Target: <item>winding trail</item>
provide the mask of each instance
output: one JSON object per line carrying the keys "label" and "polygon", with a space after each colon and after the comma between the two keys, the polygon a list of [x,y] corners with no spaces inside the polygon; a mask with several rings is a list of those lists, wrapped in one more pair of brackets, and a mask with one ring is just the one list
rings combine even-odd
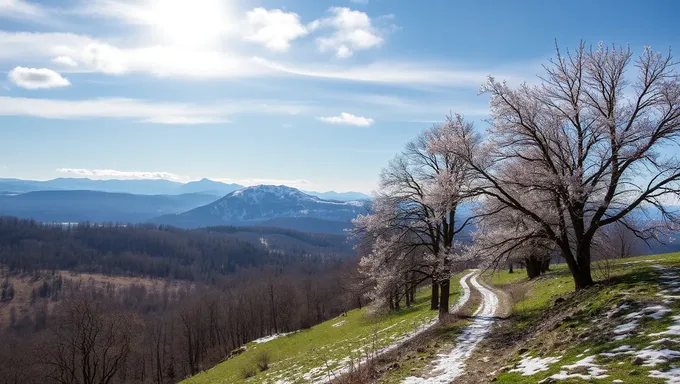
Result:
{"label": "winding trail", "polygon": [[[489,332],[495,320],[495,316],[499,309],[499,298],[496,293],[479,282],[479,272],[473,272],[474,276],[470,279],[470,283],[474,289],[480,292],[482,296],[482,302],[477,310],[474,314],[472,323],[465,328],[460,336],[456,340],[456,346],[447,354],[442,355],[429,366],[429,374],[425,377],[419,377],[411,376],[403,380],[401,384],[448,384],[465,373],[465,363],[476,347],[486,336]],[[461,280],[462,284],[465,277]]]}

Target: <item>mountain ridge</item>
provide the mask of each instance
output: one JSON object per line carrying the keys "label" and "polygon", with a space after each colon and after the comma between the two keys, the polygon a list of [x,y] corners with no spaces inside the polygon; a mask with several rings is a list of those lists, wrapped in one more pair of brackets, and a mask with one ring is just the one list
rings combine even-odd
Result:
{"label": "mountain ridge", "polygon": [[[219,197],[223,197],[232,192],[247,187],[234,183],[226,183],[205,178],[185,183],[161,179],[137,179],[133,180],[121,179],[108,179],[104,180],[84,178],[58,178],[44,181],[9,178],[0,178],[0,193],[23,193],[50,190],[87,190],[117,193],[127,193],[143,195],[177,195],[191,193],[211,194]],[[360,192],[344,192],[328,191],[324,192],[304,191],[305,193],[325,199],[346,201],[359,200],[370,200],[370,196]]]}
{"label": "mountain ridge", "polygon": [[262,225],[273,220],[277,222],[288,221],[296,221],[301,224],[304,218],[310,221],[317,220],[342,223],[335,227],[335,232],[348,227],[352,219],[361,213],[365,213],[368,209],[368,203],[360,201],[350,201],[326,200],[303,192],[295,188],[284,186],[261,185],[246,188],[233,192],[218,200],[182,213],[161,216],[150,220],[154,223],[172,225],[185,228],[190,228],[220,225]]}

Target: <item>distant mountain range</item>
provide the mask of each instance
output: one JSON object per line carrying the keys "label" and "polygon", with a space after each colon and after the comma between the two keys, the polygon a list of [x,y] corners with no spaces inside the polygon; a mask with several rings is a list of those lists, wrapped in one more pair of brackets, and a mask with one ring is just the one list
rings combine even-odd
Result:
{"label": "distant mountain range", "polygon": [[[182,184],[159,180],[118,180],[58,179],[43,182],[8,179],[0,179],[0,216],[13,216],[52,223],[103,222],[128,223],[150,223],[170,225],[185,228],[195,228],[224,225],[278,227],[308,232],[327,233],[343,233],[352,226],[351,219],[368,210],[369,200],[342,201],[338,199],[326,199],[286,186],[258,186],[245,188],[234,184],[225,184],[205,179],[197,182]],[[154,195],[100,191],[93,188],[117,190],[130,190],[139,192],[157,190],[184,192],[180,194],[162,194]],[[330,192],[319,195],[335,197],[366,197],[358,193],[341,194]],[[224,197],[216,195],[237,187],[242,187],[227,193]],[[63,190],[59,188],[91,188],[87,190]]]}
{"label": "distant mountain range", "polygon": [[131,223],[145,222],[160,215],[183,212],[209,203],[216,200],[216,196],[199,194],[163,195],[139,195],[123,193],[115,193],[95,191],[60,191],[39,191],[20,194],[10,194],[0,195],[0,215],[34,219],[43,222],[108,222]]}
{"label": "distant mountain range", "polygon": [[154,223],[171,225],[184,228],[190,228],[221,225],[243,225],[276,226],[306,231],[335,233],[340,232],[351,226],[350,221],[359,214],[368,212],[368,201],[349,201],[327,200],[308,194],[294,188],[279,186],[262,185],[242,189],[231,193],[215,202],[182,213],[160,216],[150,221]]}
{"label": "distant mountain range", "polygon": [[[45,181],[41,181],[0,178],[0,193],[8,194],[15,193],[23,193],[39,191],[66,190],[83,190],[118,193],[123,193],[145,195],[166,195],[199,194],[221,197],[245,187],[238,184],[229,184],[207,179],[186,183],[182,183],[165,180],[94,180],[86,178],[61,178]],[[324,199],[346,201],[371,199],[368,195],[357,192],[348,192],[340,193],[332,191],[326,192],[314,192],[306,191],[305,193]]]}

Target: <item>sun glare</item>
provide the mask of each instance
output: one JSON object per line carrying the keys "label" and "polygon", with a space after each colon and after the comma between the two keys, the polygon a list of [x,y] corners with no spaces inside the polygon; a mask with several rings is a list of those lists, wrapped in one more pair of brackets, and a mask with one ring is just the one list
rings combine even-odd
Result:
{"label": "sun glare", "polygon": [[155,28],[160,38],[173,45],[190,46],[211,46],[220,43],[221,38],[229,31],[230,23],[229,10],[225,0],[151,0],[152,5],[148,19]]}

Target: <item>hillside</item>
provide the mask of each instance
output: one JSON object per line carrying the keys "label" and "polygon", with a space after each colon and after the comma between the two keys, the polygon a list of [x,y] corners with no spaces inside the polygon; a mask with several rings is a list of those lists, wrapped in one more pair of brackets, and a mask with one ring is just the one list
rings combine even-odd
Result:
{"label": "hillside", "polygon": [[[595,263],[599,277],[605,281],[592,288],[575,293],[570,275],[563,265],[554,266],[551,271],[538,279],[527,280],[523,271],[483,273],[484,280],[503,291],[498,296],[500,308],[486,316],[486,293],[476,287],[470,273],[456,275],[461,282],[454,294],[464,304],[455,307],[459,314],[474,314],[470,320],[464,319],[427,329],[426,290],[420,291],[416,306],[384,317],[372,318],[365,309],[353,311],[307,330],[289,335],[278,335],[251,343],[223,363],[184,382],[187,383],[325,383],[449,383],[452,379],[456,383],[577,383],[600,382],[629,383],[675,383],[680,377],[675,361],[680,359],[677,321],[680,316],[677,291],[680,283],[680,253],[676,253]],[[391,330],[404,322],[422,325],[418,332],[391,334]],[[260,373],[256,366],[262,355],[268,358],[268,368]]]}
{"label": "hillside", "polygon": [[153,219],[152,222],[186,228],[191,228],[220,225],[264,225],[273,220],[282,221],[292,219],[311,219],[343,223],[343,227],[348,226],[350,221],[359,214],[367,212],[367,203],[358,201],[343,202],[332,200],[325,200],[302,192],[296,189],[284,186],[261,185],[236,191],[212,203],[179,214],[167,215]]}
{"label": "hillside", "polygon": [[[466,321],[462,320],[445,326],[435,326],[436,312],[429,310],[429,289],[426,287],[418,292],[414,306],[388,314],[373,314],[366,308],[353,310],[311,328],[288,334],[275,335],[250,342],[224,362],[183,382],[187,384],[230,383],[307,383],[311,382],[322,383],[352,372],[371,358],[394,350],[398,347],[413,343],[427,335],[441,337],[439,348],[443,349],[452,344],[445,340],[458,333]],[[462,273],[453,278],[451,298],[452,303],[461,300],[465,303],[468,299],[458,281],[463,275]],[[260,373],[257,367],[258,361],[265,355],[269,357],[268,368]],[[412,361],[413,365],[424,364],[424,358]]]}

